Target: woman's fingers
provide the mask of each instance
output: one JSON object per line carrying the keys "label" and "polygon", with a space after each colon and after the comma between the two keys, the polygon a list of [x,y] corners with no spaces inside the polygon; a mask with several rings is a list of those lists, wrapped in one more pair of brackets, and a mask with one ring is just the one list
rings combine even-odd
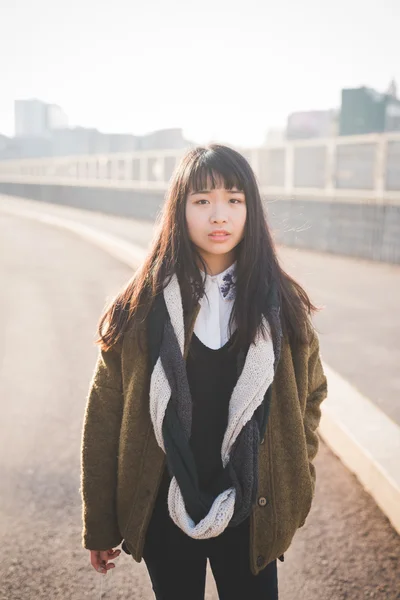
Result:
{"label": "woman's fingers", "polygon": [[106,572],[105,566],[107,562],[103,557],[104,553],[103,551],[90,551],[90,555],[91,563],[94,569],[99,572],[102,573]]}
{"label": "woman's fingers", "polygon": [[112,560],[120,555],[121,550],[116,550],[110,549],[106,551],[90,551],[90,557],[91,563],[93,567],[98,572],[103,574],[107,574],[107,571],[113,568],[115,568],[115,564],[107,561]]}
{"label": "woman's fingers", "polygon": [[103,574],[107,574],[107,572],[111,569],[115,568],[115,564],[113,563],[102,563],[104,564],[100,565],[98,569],[97,569],[99,573]]}
{"label": "woman's fingers", "polygon": [[102,570],[102,562],[100,558],[100,552],[94,551],[90,551],[90,558],[91,564],[96,571],[101,572]]}

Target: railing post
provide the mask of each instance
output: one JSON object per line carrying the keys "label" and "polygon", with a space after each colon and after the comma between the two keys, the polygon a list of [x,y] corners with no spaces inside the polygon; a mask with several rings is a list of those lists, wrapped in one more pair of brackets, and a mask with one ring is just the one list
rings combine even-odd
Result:
{"label": "railing post", "polygon": [[124,160],[124,180],[131,180],[131,161],[129,157],[125,157]]}
{"label": "railing post", "polygon": [[147,155],[143,157],[140,157],[140,181],[143,185],[147,182],[148,178],[148,159]]}
{"label": "railing post", "polygon": [[387,140],[386,136],[382,135],[377,138],[377,142],[375,160],[375,184],[374,188],[376,193],[377,200],[382,200],[383,196],[386,186],[386,173],[387,151]]}
{"label": "railing post", "polygon": [[259,181],[260,176],[259,165],[259,148],[254,148],[251,152],[251,165],[254,172],[258,181]]}
{"label": "railing post", "polygon": [[285,182],[284,180],[285,194],[288,196],[292,196],[294,187],[294,145],[290,142],[286,144],[285,151]]}
{"label": "railing post", "polygon": [[326,160],[325,183],[325,188],[327,196],[333,196],[336,185],[336,179],[335,175],[336,169],[337,142],[337,138],[332,138],[327,141],[326,152]]}
{"label": "railing post", "polygon": [[165,173],[166,157],[167,156],[163,155],[159,158],[160,164],[159,181],[162,182],[166,181],[165,180]]}

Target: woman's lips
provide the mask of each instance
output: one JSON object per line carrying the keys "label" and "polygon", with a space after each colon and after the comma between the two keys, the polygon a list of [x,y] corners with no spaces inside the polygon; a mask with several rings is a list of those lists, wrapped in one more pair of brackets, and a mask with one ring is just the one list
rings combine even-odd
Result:
{"label": "woman's lips", "polygon": [[227,240],[230,236],[232,234],[226,233],[228,234],[209,234],[209,238],[214,242],[223,242]]}

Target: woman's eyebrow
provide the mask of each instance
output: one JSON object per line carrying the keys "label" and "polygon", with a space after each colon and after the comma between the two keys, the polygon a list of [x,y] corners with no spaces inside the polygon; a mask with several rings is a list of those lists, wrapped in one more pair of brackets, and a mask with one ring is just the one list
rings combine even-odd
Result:
{"label": "woman's eyebrow", "polygon": [[[211,193],[212,190],[201,190],[197,191],[193,191],[190,195],[203,194]],[[235,190],[226,190],[228,193],[233,194],[244,194],[244,192],[243,191]]]}

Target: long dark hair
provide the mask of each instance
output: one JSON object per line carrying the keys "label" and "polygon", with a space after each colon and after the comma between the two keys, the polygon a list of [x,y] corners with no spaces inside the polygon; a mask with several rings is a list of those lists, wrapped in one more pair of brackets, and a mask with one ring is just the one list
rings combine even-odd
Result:
{"label": "long dark hair", "polygon": [[160,293],[173,274],[177,275],[181,290],[184,312],[190,313],[204,293],[203,279],[198,264],[203,265],[203,271],[207,272],[206,264],[189,237],[186,219],[186,200],[189,192],[223,186],[228,190],[234,187],[244,192],[247,210],[244,237],[235,249],[236,265],[236,296],[232,311],[230,324],[235,320],[237,327],[235,346],[246,347],[254,341],[257,331],[262,328],[262,315],[268,316],[266,300],[272,281],[276,284],[280,305],[281,322],[284,335],[294,344],[309,343],[310,314],[317,310],[302,287],[280,267],[255,175],[249,163],[240,153],[229,147],[217,143],[191,149],[183,157],[172,176],[161,215],[151,248],[143,264],[106,309],[99,322],[97,342],[105,351],[121,340],[130,323],[134,329],[144,322],[150,311],[153,299]]}

